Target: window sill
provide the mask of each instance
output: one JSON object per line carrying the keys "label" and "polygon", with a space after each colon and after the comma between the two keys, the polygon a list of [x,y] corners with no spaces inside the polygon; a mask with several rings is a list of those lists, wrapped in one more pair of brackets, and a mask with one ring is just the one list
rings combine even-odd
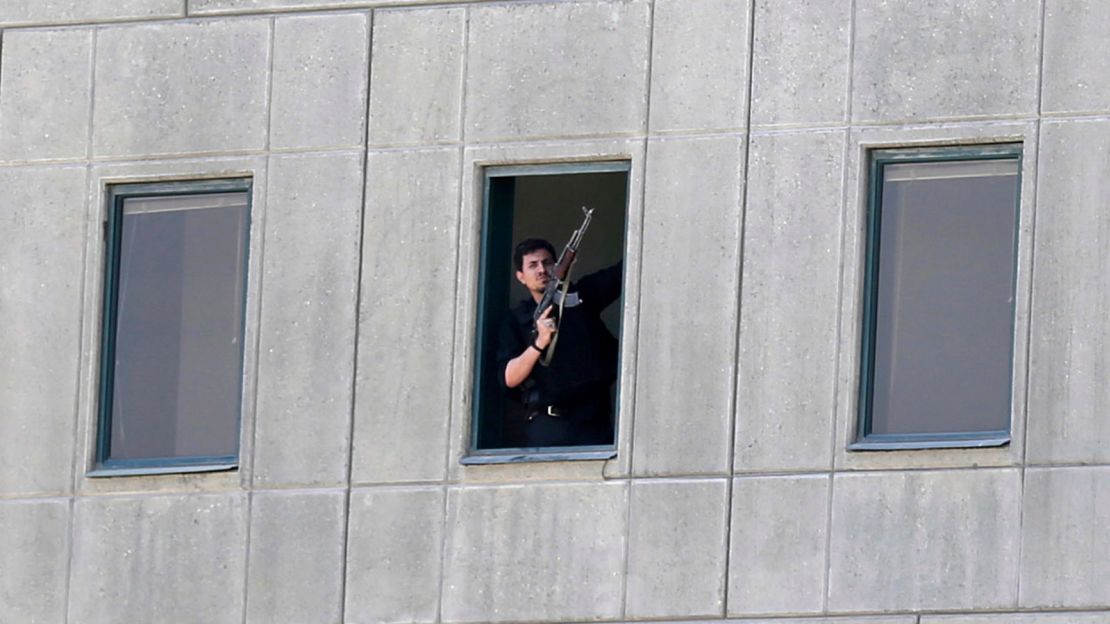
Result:
{"label": "window sill", "polygon": [[501,449],[494,451],[478,451],[461,459],[460,463],[464,465],[485,465],[515,463],[525,463],[571,461],[608,460],[616,457],[616,450],[611,447],[567,447],[554,449]]}
{"label": "window sill", "polygon": [[989,432],[984,434],[955,434],[950,436],[936,437],[930,437],[906,435],[873,435],[848,445],[847,450],[851,452],[860,451],[926,450],[933,449],[954,449],[965,448],[969,449],[999,447],[1008,445],[1011,441],[1009,433],[997,432]]}
{"label": "window sill", "polygon": [[85,474],[90,478],[101,478],[131,476],[160,475],[211,472],[223,472],[238,469],[238,463],[232,462],[230,463],[221,463],[197,465],[171,465],[151,466],[121,465],[99,466]]}

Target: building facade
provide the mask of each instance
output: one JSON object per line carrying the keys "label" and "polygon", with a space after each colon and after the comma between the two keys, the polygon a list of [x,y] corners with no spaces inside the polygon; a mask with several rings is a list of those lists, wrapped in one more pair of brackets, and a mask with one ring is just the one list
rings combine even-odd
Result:
{"label": "building facade", "polygon": [[[548,0],[437,2],[374,0],[15,0],[0,4],[0,481],[0,622],[5,624],[511,622],[769,621],[797,624],[1105,624],[1110,620],[1110,81],[1100,50],[1110,35],[1110,10],[1095,0]],[[627,179],[616,442],[605,455],[473,460],[474,392],[488,172],[502,166],[584,166],[620,162]],[[866,268],[875,249],[876,155],[899,150],[983,150],[1000,145],[1016,158],[1012,275],[1002,433],[970,440],[869,445],[860,424],[872,282]],[[232,462],[203,469],[104,470],[104,354],[113,193],[134,184],[202,183],[245,180],[250,215],[242,316],[240,401]]]}

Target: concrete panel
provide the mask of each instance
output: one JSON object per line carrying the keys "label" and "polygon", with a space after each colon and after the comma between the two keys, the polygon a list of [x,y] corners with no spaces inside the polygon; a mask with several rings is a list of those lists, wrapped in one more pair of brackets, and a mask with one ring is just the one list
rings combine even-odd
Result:
{"label": "concrete panel", "polygon": [[1001,609],[1017,604],[1021,492],[1020,473],[1015,469],[982,469],[978,470],[850,474],[836,475],[833,490],[829,607],[833,611]]}
{"label": "concrete panel", "polygon": [[645,123],[650,3],[644,0],[617,2],[591,0],[580,2],[517,3],[477,6],[471,10],[467,74],[466,137],[474,141],[506,138],[627,134],[642,132]]}
{"label": "concrete panel", "polygon": [[1021,607],[1081,607],[1092,606],[1104,608],[1110,607],[1110,536],[1105,527],[1110,513],[1110,467],[1030,469],[1026,473],[1023,507],[1021,581]]}
{"label": "concrete panel", "polygon": [[353,377],[361,206],[362,157],[357,154],[272,157],[265,235],[255,457],[253,467],[256,485],[294,484],[338,484],[346,481]]}
{"label": "concrete panel", "polygon": [[849,28],[851,13],[851,0],[807,0],[791,2],[780,2],[773,0],[755,0],[754,35],[754,62],[752,68],[752,104],[751,121],[752,125],[827,123],[843,122],[846,115],[846,84],[848,76]]}
{"label": "concrete panel", "polygon": [[1110,613],[1085,613],[1071,612],[1069,613],[1011,613],[968,615],[938,615],[934,616],[926,615],[921,616],[920,624],[1110,624]]}
{"label": "concrete panel", "polygon": [[86,624],[112,624],[120,622],[173,622],[177,624],[240,624],[243,620],[247,522],[245,498],[242,494],[202,495],[186,494],[149,497],[98,497],[77,499],[76,508],[68,621]]}
{"label": "concrete panel", "polygon": [[723,613],[726,569],[728,500],[728,485],[725,480],[669,481],[641,481],[632,483],[627,575],[626,617],[713,616]]}
{"label": "concrete panel", "polygon": [[343,491],[293,491],[291,492],[255,493],[252,500],[246,607],[248,623],[267,624],[339,624],[342,620],[345,512],[346,496]]}
{"label": "concrete panel", "polygon": [[65,602],[69,545],[68,528],[69,502],[59,500],[37,501],[0,502],[0,553],[4,553],[0,560],[0,622],[25,623],[59,623],[65,620]]}
{"label": "concrete panel", "polygon": [[454,489],[449,491],[442,622],[487,622],[528,620],[567,621],[617,618],[621,613],[622,574],[625,556],[627,484],[616,483],[587,483],[579,484],[533,484],[513,486]]}
{"label": "concrete panel", "polygon": [[1069,0],[1046,0],[1045,8],[1042,112],[1086,112],[1110,110],[1110,82],[1106,78],[1103,49],[1110,36],[1110,15],[1099,2],[1076,2]]}
{"label": "concrete panel", "polygon": [[377,481],[423,481],[443,479],[449,421],[454,308],[450,303],[455,300],[459,157],[458,149],[429,151],[370,153],[367,178],[356,398],[353,479],[358,482]]}
{"label": "concrete panel", "polygon": [[443,4],[443,0],[395,0],[188,0],[190,15],[242,13],[247,12],[274,12],[288,10],[303,10],[385,6],[401,4],[411,5],[428,4]]}
{"label": "concrete panel", "polygon": [[442,554],[444,491],[438,488],[354,490],[351,495],[345,614],[343,621],[349,624],[383,624],[397,622],[433,622],[437,620]]}
{"label": "concrete panel", "polygon": [[732,495],[732,528],[729,565],[728,615],[819,612],[823,609],[826,575],[827,516],[830,482],[828,476],[744,478],[734,480]]}
{"label": "concrete panel", "polygon": [[184,12],[182,0],[55,0],[47,2],[14,0],[0,3],[0,27],[16,26],[34,24],[51,24],[182,16]]}
{"label": "concrete panel", "polygon": [[261,149],[265,147],[267,126],[267,81],[269,65],[269,23],[265,19],[179,23],[164,23],[108,28],[99,31],[95,73],[95,102],[93,124],[93,154],[99,156],[147,155]]}
{"label": "concrete panel", "polygon": [[65,158],[85,158],[87,150],[91,91],[92,45],[93,36],[91,30],[68,30],[64,31],[10,31],[4,35],[0,76],[0,160],[19,160]]}
{"label": "concrete panel", "polygon": [[436,8],[428,10],[384,10],[375,12],[371,72],[372,79],[369,110],[370,144],[431,143],[459,140],[461,133],[461,113],[463,88],[464,44],[466,32],[466,10]]}
{"label": "concrete panel", "polygon": [[86,172],[83,167],[0,168],[0,230],[6,237],[0,248],[0,337],[0,493],[61,492],[70,490],[74,457],[75,410],[80,349],[82,256],[85,245]]}
{"label": "concrete panel", "polygon": [[917,624],[917,615],[857,615],[848,617],[813,617],[781,618],[777,617],[772,620],[758,620],[746,617],[742,620],[730,620],[726,622],[742,622],[746,624]]}
{"label": "concrete panel", "polygon": [[968,3],[962,0],[892,0],[888,2],[857,2],[853,70],[852,118],[856,121],[884,121],[1000,115],[1033,114],[1036,110],[1038,51],[1040,11],[1037,3],[1018,0]]}
{"label": "concrete panel", "polygon": [[1110,316],[1090,312],[1110,309],[1110,289],[1105,278],[1110,272],[1110,232],[1106,227],[1105,197],[1110,196],[1110,147],[1110,122],[1045,123],[1042,130],[1037,196],[1036,266],[1032,317],[1027,461],[1032,463],[1063,462],[1110,462],[1110,383]]}
{"label": "concrete panel", "polygon": [[338,15],[282,18],[275,21],[271,125],[270,130],[270,145],[274,149],[361,145],[365,137],[365,115],[369,37],[368,15],[361,13]]}
{"label": "concrete panel", "polygon": [[835,321],[840,303],[838,282],[840,267],[839,240],[844,133],[753,135],[750,148],[740,320],[735,467],[736,471],[829,469],[832,458],[831,438],[835,413],[836,356],[838,335]]}
{"label": "concrete panel", "polygon": [[745,126],[748,64],[748,20],[750,0],[700,0],[697,10],[691,10],[687,0],[657,0],[654,5],[650,99],[650,127],[652,131],[704,129],[736,129]]}
{"label": "concrete panel", "polygon": [[741,214],[742,136],[705,139],[652,141],[648,147],[644,211],[643,248],[652,251],[643,258],[640,321],[632,468],[636,474],[720,473],[729,470],[729,445],[733,379],[735,375],[735,337],[738,302],[738,254]]}

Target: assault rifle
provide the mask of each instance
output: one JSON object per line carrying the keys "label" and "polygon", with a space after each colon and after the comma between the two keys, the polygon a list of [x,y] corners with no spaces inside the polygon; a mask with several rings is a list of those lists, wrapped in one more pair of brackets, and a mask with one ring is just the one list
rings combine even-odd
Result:
{"label": "assault rifle", "polygon": [[[584,221],[572,234],[553,268],[551,277],[546,285],[544,294],[538,304],[533,315],[533,322],[537,322],[547,309],[553,306],[558,306],[556,318],[561,315],[566,296],[570,283],[570,275],[572,266],[576,259],[577,250],[592,218],[593,209],[589,209],[583,206]],[[557,332],[545,351],[545,356],[539,361],[545,366],[549,364],[554,352],[558,338]]]}

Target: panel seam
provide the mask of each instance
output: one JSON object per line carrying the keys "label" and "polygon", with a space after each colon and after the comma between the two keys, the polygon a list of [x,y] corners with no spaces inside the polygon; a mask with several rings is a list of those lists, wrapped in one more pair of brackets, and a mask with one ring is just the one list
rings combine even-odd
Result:
{"label": "panel seam", "polygon": [[348,411],[346,462],[346,471],[344,487],[344,502],[341,531],[342,558],[340,566],[338,611],[341,622],[347,622],[347,609],[348,571],[351,554],[352,477],[353,473],[358,385],[358,368],[360,344],[363,273],[365,250],[367,188],[369,172],[369,142],[370,126],[369,111],[372,71],[372,49],[374,25],[374,10],[365,12],[367,23],[366,88],[363,109],[364,123],[361,151],[361,176],[359,213],[357,265],[354,304],[354,330],[351,369],[350,403]]}
{"label": "panel seam", "polygon": [[[462,230],[463,214],[467,189],[464,185],[466,162],[466,120],[471,20],[471,8],[462,6],[463,27],[462,32],[463,39],[461,48],[460,91],[458,118],[458,176],[456,196],[455,233],[455,302],[459,301],[461,293],[459,287],[462,275],[461,258],[464,234]],[[442,466],[443,478],[438,482],[442,498],[440,508],[440,520],[441,531],[439,547],[438,580],[435,615],[435,622],[442,622],[446,583],[446,566],[449,532],[447,521],[449,506],[450,473],[455,419],[456,375],[452,373],[448,380],[448,404],[446,428],[447,435]],[[452,337],[449,360],[453,372],[458,370],[459,340],[460,306],[454,305],[452,317]],[[464,439],[469,439],[469,429],[465,427],[459,430]],[[469,376],[464,372],[464,378]]]}

